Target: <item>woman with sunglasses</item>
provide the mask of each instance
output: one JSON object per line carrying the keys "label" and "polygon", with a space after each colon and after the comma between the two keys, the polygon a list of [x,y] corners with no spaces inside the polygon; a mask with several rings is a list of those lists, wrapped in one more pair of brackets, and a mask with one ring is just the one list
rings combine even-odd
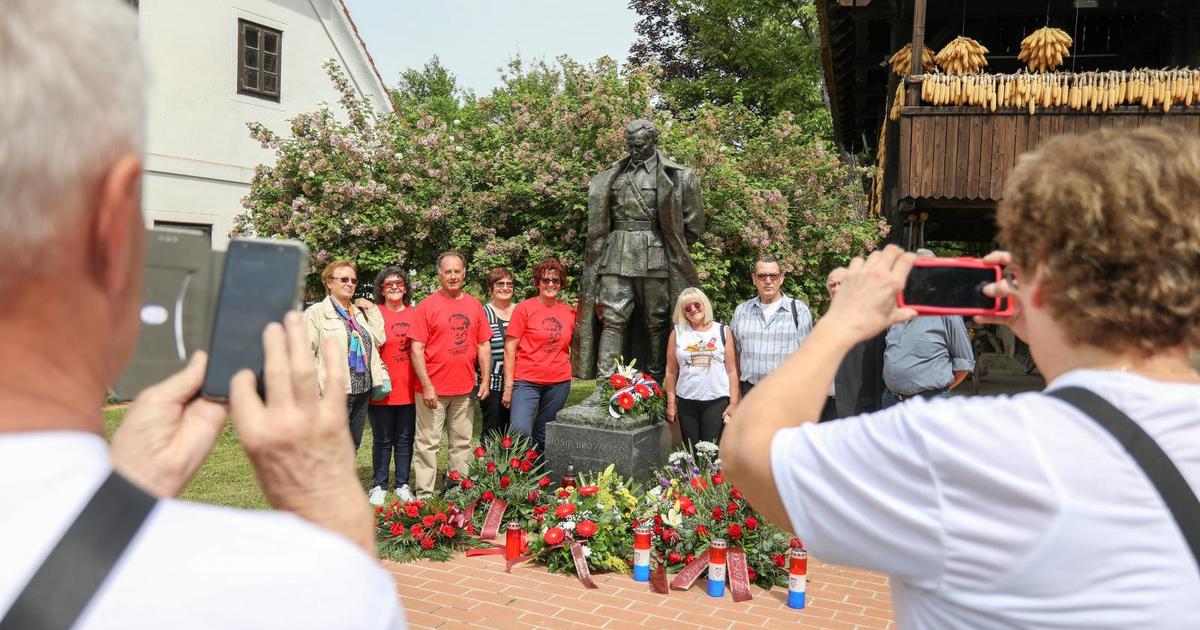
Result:
{"label": "woman with sunglasses", "polygon": [[349,428],[356,451],[360,445],[373,387],[385,388],[390,384],[376,348],[384,341],[383,319],[378,307],[368,300],[354,297],[358,283],[355,263],[345,260],[337,260],[326,265],[320,276],[327,290],[326,298],[305,310],[305,320],[315,361],[319,390],[324,391],[326,377],[321,347],[325,337],[333,337],[346,348],[348,378],[346,387]]}
{"label": "woman with sunglasses", "polygon": [[403,502],[414,501],[415,497],[408,484],[415,436],[414,373],[410,358],[411,342],[408,335],[414,320],[415,309],[411,305],[408,275],[399,266],[388,266],[376,275],[373,285],[373,295],[382,317],[385,337],[378,353],[387,370],[392,389],[386,397],[371,401],[368,412],[373,438],[372,458],[373,486],[369,493],[370,504],[378,506],[384,503],[388,486],[390,463],[395,462],[395,495]]}
{"label": "woman with sunglasses", "polygon": [[519,303],[514,310],[508,328],[504,351],[504,386],[501,403],[510,408],[512,432],[531,437],[538,453],[544,452],[546,424],[552,421],[565,404],[571,382],[570,347],[574,328],[575,310],[558,299],[566,278],[564,265],[557,258],[547,258],[533,268],[532,275],[538,294]]}
{"label": "woman with sunglasses", "polygon": [[712,303],[699,288],[689,287],[681,292],[674,309],[673,319],[675,326],[668,340],[665,382],[667,421],[673,423],[677,421],[685,446],[690,449],[699,441],[718,443],[724,424],[736,409],[740,395],[735,347],[732,333],[726,325],[713,321]]}
{"label": "woman with sunglasses", "polygon": [[482,377],[488,380],[490,393],[481,403],[482,426],[480,439],[481,443],[489,437],[502,435],[508,433],[510,422],[510,409],[501,402],[504,378],[504,345],[508,328],[515,305],[512,301],[515,289],[515,278],[507,268],[498,265],[489,272],[486,282],[486,286],[491,299],[483,306],[492,334],[490,342],[491,352],[491,373]]}

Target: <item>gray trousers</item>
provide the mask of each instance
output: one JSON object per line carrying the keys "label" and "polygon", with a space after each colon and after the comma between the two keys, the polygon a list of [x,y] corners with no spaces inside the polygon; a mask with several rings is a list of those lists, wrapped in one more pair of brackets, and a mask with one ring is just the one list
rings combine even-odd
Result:
{"label": "gray trousers", "polygon": [[625,334],[635,307],[640,304],[644,316],[643,323],[648,331],[650,345],[644,370],[655,375],[664,374],[666,342],[670,332],[670,317],[671,309],[668,279],[601,275],[598,280],[598,307],[602,330],[597,351],[597,367],[600,374],[612,374],[614,360],[623,355]]}

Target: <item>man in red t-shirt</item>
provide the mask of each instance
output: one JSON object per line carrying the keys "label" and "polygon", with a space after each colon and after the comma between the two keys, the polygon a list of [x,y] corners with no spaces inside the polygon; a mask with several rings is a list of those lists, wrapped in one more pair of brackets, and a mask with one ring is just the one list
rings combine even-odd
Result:
{"label": "man in red t-shirt", "polygon": [[[437,266],[441,289],[419,303],[409,336],[411,343],[411,363],[416,376],[415,391],[421,393],[422,400],[416,404],[416,429],[413,478],[418,499],[433,495],[437,466],[436,458],[444,426],[448,436],[449,468],[467,473],[473,429],[473,405],[470,394],[476,387],[476,367],[482,375],[490,372],[490,340],[492,333],[482,305],[476,298],[462,291],[465,278],[465,259],[455,251],[439,255]],[[488,383],[485,379],[478,387],[477,397],[482,401],[488,394]]]}

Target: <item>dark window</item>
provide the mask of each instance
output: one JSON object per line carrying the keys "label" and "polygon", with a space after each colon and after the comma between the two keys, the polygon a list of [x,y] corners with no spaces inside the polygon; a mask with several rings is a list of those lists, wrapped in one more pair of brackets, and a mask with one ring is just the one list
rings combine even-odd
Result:
{"label": "dark window", "polygon": [[274,29],[239,19],[238,24],[238,41],[237,72],[238,92],[278,102],[280,98],[280,84],[282,33]]}
{"label": "dark window", "polygon": [[173,221],[164,221],[154,220],[154,228],[168,228],[186,230],[201,233],[207,237],[211,247],[212,229],[212,224],[179,222]]}

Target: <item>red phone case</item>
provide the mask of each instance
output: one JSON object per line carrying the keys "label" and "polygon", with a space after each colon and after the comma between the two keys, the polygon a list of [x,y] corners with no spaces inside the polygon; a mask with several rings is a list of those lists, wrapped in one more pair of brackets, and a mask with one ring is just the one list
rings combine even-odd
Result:
{"label": "red phone case", "polygon": [[[987,315],[1004,317],[1013,315],[1015,311],[1013,300],[1006,298],[996,298],[994,308],[988,309],[960,307],[943,307],[920,305],[909,305],[904,302],[903,290],[897,297],[898,306],[902,308],[912,308],[922,315],[961,315],[965,316],[982,315]],[[981,259],[968,257],[948,258],[918,257],[914,262],[914,267],[951,267],[981,269],[994,269],[997,282],[1003,279],[1003,268],[998,265],[984,263]]]}

